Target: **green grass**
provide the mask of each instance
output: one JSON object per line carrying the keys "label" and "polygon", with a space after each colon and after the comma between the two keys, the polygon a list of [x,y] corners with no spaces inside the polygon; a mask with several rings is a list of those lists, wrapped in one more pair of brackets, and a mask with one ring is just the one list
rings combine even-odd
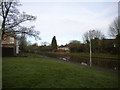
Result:
{"label": "green grass", "polygon": [[117,88],[118,86],[118,75],[102,72],[86,68],[69,64],[67,62],[59,61],[54,59],[41,57],[30,55],[32,56],[26,57],[15,57],[3,58],[3,80],[2,82],[3,88]]}

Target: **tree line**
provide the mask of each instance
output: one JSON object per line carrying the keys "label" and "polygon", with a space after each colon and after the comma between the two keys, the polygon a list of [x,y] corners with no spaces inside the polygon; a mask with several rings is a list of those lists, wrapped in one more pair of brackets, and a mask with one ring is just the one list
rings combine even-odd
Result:
{"label": "tree line", "polygon": [[[103,53],[118,54],[120,53],[120,33],[118,23],[117,24],[118,18],[115,18],[115,19],[111,24],[109,28],[109,36],[113,37],[113,39],[109,39],[105,37],[105,36],[101,31],[97,30],[92,30],[88,31],[83,35],[84,37],[83,36],[84,43],[79,42],[81,41],[74,40],[69,43],[66,45],[65,46],[69,48],[71,53],[72,51],[73,53],[76,52],[74,53],[79,52],[79,53],[82,52],[89,53],[90,49],[90,39],[91,41],[91,45],[92,53]],[[44,52],[56,52],[58,51],[57,48],[58,47],[56,37],[54,36],[50,45],[46,46],[48,45],[36,46],[38,45],[34,46],[33,44],[34,48],[37,46],[37,47],[36,51],[41,52],[39,51]]]}
{"label": "tree line", "polygon": [[90,40],[91,42],[91,48],[93,53],[109,53],[116,54],[120,53],[120,32],[119,28],[120,20],[119,22],[118,18],[114,18],[116,19],[111,24],[109,28],[109,36],[113,37],[113,39],[109,39],[105,37],[105,36],[101,31],[95,30],[91,30],[85,33],[83,39],[84,39],[84,43],[80,43],[80,41],[74,40],[69,43],[68,47],[69,47],[71,52],[89,52],[90,46]]}

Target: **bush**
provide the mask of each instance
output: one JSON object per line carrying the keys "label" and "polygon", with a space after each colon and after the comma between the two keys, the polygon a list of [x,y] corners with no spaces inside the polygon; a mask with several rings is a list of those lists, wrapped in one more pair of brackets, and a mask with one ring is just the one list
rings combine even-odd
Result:
{"label": "bush", "polygon": [[51,46],[39,46],[38,51],[41,52],[48,52],[52,51],[52,50]]}
{"label": "bush", "polygon": [[74,40],[75,41],[71,41],[68,46],[70,50],[70,52],[83,52],[84,50],[84,45],[82,44],[78,41]]}

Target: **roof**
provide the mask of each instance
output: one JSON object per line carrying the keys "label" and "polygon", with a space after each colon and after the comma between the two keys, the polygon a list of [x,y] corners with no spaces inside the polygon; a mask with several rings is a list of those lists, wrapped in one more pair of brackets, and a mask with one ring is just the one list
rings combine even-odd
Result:
{"label": "roof", "polygon": [[4,37],[2,38],[8,37],[8,36],[16,38],[16,35],[12,32],[5,32]]}

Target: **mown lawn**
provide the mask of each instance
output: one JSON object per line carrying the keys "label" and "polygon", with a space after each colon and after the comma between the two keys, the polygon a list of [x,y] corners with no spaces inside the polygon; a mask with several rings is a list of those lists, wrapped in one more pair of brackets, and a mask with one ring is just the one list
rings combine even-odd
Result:
{"label": "mown lawn", "polygon": [[15,57],[3,58],[3,73],[2,78],[3,76],[2,82],[3,88],[117,88],[118,86],[118,75],[102,72],[98,71],[83,67],[73,65],[66,63],[68,62],[59,61],[54,59],[41,57],[37,56],[30,56],[28,57]]}

